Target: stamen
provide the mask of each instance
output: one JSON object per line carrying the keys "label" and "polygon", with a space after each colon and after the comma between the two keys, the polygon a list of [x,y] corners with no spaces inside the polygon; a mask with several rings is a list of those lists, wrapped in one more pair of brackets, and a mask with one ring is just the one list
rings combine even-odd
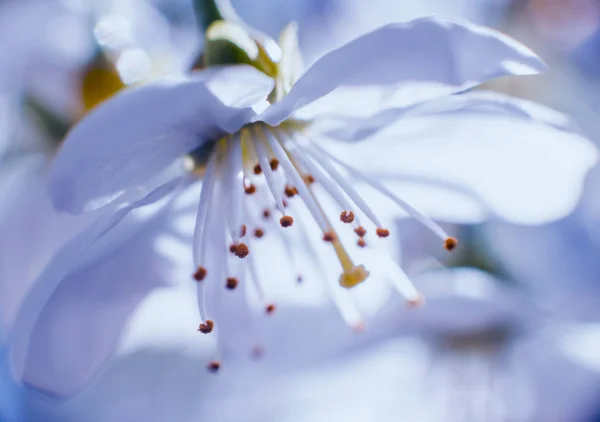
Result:
{"label": "stamen", "polygon": [[244,237],[246,235],[247,231],[247,226],[244,224],[243,224],[240,229],[240,237]]}
{"label": "stamen", "polygon": [[[353,208],[341,191],[338,185],[323,173],[323,172],[303,151],[296,143],[292,143],[293,150],[292,151],[303,166],[318,177],[321,185],[325,190],[337,203],[343,210],[348,210],[354,221],[354,213],[351,211]],[[314,183],[314,176],[312,180]]]}
{"label": "stamen", "polygon": [[[323,233],[333,231],[329,222],[314,196],[303,182],[296,165],[292,160],[289,152],[284,148],[282,140],[277,136],[281,133],[277,131],[273,133],[263,131],[263,139],[266,139],[273,152],[279,160],[287,174],[298,189],[301,197],[304,201],[309,211],[315,220],[321,227]],[[336,239],[332,244],[344,271],[339,280],[341,285],[345,287],[353,287],[366,279],[369,274],[362,266],[355,266],[349,255],[340,242]]]}
{"label": "stamen", "polygon": [[315,183],[315,178],[314,176],[310,174],[307,174],[303,176],[303,178],[304,182],[308,185]]}
{"label": "stamen", "polygon": [[[344,176],[326,159],[320,154],[314,149],[308,148],[304,148],[310,157],[315,160],[350,198],[357,206],[377,227],[381,227],[382,225],[375,213],[371,209],[354,188],[346,181]],[[298,142],[297,142],[292,135],[291,140],[300,148]],[[305,140],[311,144],[313,143],[307,140]]]}
{"label": "stamen", "polygon": [[256,228],[254,231],[254,236],[257,238],[262,238],[264,235],[264,230],[259,228]]}
{"label": "stamen", "polygon": [[357,242],[357,245],[362,248],[366,247],[366,243],[364,239],[363,238],[359,238]]}
{"label": "stamen", "polygon": [[263,217],[266,219],[270,218],[271,214],[271,211],[269,209],[265,209],[264,211],[263,209]]}
{"label": "stamen", "polygon": [[204,280],[207,274],[207,271],[205,267],[199,266],[195,273],[194,273],[193,277],[196,281],[200,282]]}
{"label": "stamen", "polygon": [[243,218],[243,203],[244,199],[243,180],[243,171],[242,142],[240,136],[236,136],[227,138],[227,158],[225,184],[225,190],[227,194],[229,206],[227,212],[229,231],[234,242],[238,241],[240,236],[239,227],[241,227]]}
{"label": "stamen", "polygon": [[254,184],[250,184],[250,185],[245,186],[244,190],[246,194],[251,195],[255,193],[256,191],[256,187]]}
{"label": "stamen", "polygon": [[272,158],[269,162],[270,167],[272,171],[276,171],[279,166],[279,162],[276,158]]}
{"label": "stamen", "polygon": [[207,320],[206,323],[201,323],[199,326],[198,331],[204,334],[207,334],[212,332],[214,327],[214,322],[211,320]]}
{"label": "stamen", "polygon": [[327,242],[331,242],[331,243],[337,240],[337,237],[335,233],[330,231],[331,232],[326,232],[323,236],[323,240]]}
{"label": "stamen", "polygon": [[235,254],[237,250],[237,244],[233,243],[229,246],[229,251],[233,254]]}
{"label": "stamen", "polygon": [[219,361],[211,361],[207,366],[207,368],[210,372],[215,373],[219,371],[221,364]]}
{"label": "stamen", "polygon": [[245,243],[240,243],[236,245],[235,251],[235,255],[239,258],[245,258],[250,253],[249,248]]}
{"label": "stamen", "polygon": [[351,211],[343,211],[340,215],[340,221],[341,221],[348,224],[353,222],[355,218],[354,213]]}
{"label": "stamen", "polygon": [[248,129],[242,129],[242,135],[247,137],[248,144],[253,146],[255,154],[259,161],[268,187],[275,201],[277,207],[283,216],[286,214],[284,208],[282,195],[281,194],[277,187],[275,179],[271,169],[268,157],[269,155],[267,150],[261,141],[263,137],[262,132],[259,127],[254,127],[254,131],[258,139],[254,139],[251,137]]}
{"label": "stamen", "polygon": [[[445,241],[450,237],[439,225],[429,218],[424,215],[405,201],[400,198],[388,189],[379,181],[345,163],[319,146],[313,143],[312,147],[348,171],[353,176],[364,181],[384,195],[393,201],[412,217],[429,229],[439,237]],[[381,228],[381,224],[377,225]]]}
{"label": "stamen", "polygon": [[288,185],[285,186],[285,191],[284,191],[287,197],[291,198],[298,194],[298,190],[294,186]]}
{"label": "stamen", "polygon": [[381,237],[379,238],[384,238],[388,237],[390,233],[388,229],[382,228],[377,228],[376,231],[377,236]]}
{"label": "stamen", "polygon": [[260,164],[259,165],[258,163],[254,166],[253,171],[255,175],[259,175],[263,172],[262,171]]}
{"label": "stamen", "polygon": [[451,251],[455,249],[458,244],[458,240],[452,237],[449,237],[445,240],[444,245],[446,250]]}
{"label": "stamen", "polygon": [[367,232],[365,228],[361,226],[359,226],[354,230],[357,235],[362,238],[363,237],[365,236]]}
{"label": "stamen", "polygon": [[265,308],[265,310],[268,315],[272,315],[276,310],[276,306],[273,304],[268,304]]}
{"label": "stamen", "polygon": [[238,285],[238,281],[237,278],[233,277],[228,277],[226,283],[226,288],[230,290],[234,290]]}
{"label": "stamen", "polygon": [[292,226],[294,221],[292,217],[290,216],[282,216],[280,220],[280,225],[285,228]]}

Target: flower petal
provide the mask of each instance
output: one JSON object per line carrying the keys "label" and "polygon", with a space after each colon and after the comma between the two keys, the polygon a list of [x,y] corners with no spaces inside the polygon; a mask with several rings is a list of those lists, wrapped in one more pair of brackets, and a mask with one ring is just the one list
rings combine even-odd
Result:
{"label": "flower petal", "polygon": [[121,196],[126,189],[142,184],[165,168],[177,158],[187,153],[224,132],[236,131],[254,115],[252,106],[265,100],[273,85],[272,80],[260,72],[248,66],[235,66],[199,72],[192,76],[166,80],[122,92],[99,106],[71,130],[56,158],[50,180],[52,199],[58,209],[75,214],[97,209]]}
{"label": "flower petal", "polygon": [[432,203],[426,184],[419,184],[419,190],[405,190],[406,184],[394,183],[395,179],[411,183],[411,178],[432,182],[436,180],[443,187],[458,185],[473,193],[492,213],[509,221],[525,224],[537,224],[561,218],[573,210],[581,193],[585,175],[597,161],[597,151],[587,140],[577,135],[557,130],[549,126],[512,119],[466,113],[458,115],[439,115],[406,119],[392,131],[387,131],[371,141],[355,143],[328,143],[327,148],[331,153],[388,183],[390,188],[425,213],[441,220],[468,222],[473,220],[452,213],[457,206],[444,198]]}
{"label": "flower petal", "polygon": [[567,116],[547,107],[537,103],[493,92],[477,91],[458,95],[439,98],[407,107],[391,108],[379,112],[371,116],[360,118],[355,116],[349,117],[332,117],[335,122],[335,128],[326,130],[326,134],[333,139],[343,141],[359,141],[367,138],[395,124],[402,124],[401,118],[407,116],[442,115],[471,115],[494,116],[520,119],[545,124],[565,132],[580,133],[581,131]]}
{"label": "flower petal", "polygon": [[12,165],[7,162],[3,164],[0,176],[0,201],[3,205],[0,211],[0,282],[0,329],[10,327],[20,305],[32,284],[50,260],[53,254],[93,220],[94,215],[89,215],[76,217],[56,212],[49,199],[46,184],[47,158],[39,155],[34,155],[17,159]]}
{"label": "flower petal", "polygon": [[[456,20],[441,18],[423,18],[406,23],[390,24],[363,36],[328,54],[317,61],[300,79],[285,98],[265,112],[259,119],[274,125],[286,119],[292,112],[322,97],[340,86],[358,86],[371,85],[394,86],[408,83],[410,94],[415,96],[412,103],[439,96],[461,91],[493,78],[508,75],[527,75],[536,74],[544,70],[545,66],[529,49],[496,31]],[[412,88],[415,83],[422,85],[426,83],[435,88],[426,90],[425,98]]]}
{"label": "flower petal", "polygon": [[153,223],[159,223],[160,211],[168,208],[159,203],[132,211],[133,207],[154,201],[172,189],[159,189],[137,204],[123,208],[100,219],[79,235],[59,252],[36,282],[18,315],[9,338],[11,347],[11,360],[14,374],[32,387],[53,395],[64,396],[73,394],[94,376],[115,349],[127,319],[138,303],[152,290],[165,284],[167,263],[154,251],[154,239],[160,230],[147,229]]}

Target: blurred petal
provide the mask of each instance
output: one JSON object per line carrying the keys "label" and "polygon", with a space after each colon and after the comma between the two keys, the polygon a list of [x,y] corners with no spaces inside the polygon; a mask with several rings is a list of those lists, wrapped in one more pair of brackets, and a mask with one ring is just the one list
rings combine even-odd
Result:
{"label": "blurred petal", "polygon": [[466,94],[444,97],[407,107],[387,109],[369,117],[359,118],[355,116],[343,118],[332,118],[339,121],[339,128],[328,131],[327,135],[334,139],[344,141],[359,141],[369,137],[395,124],[402,125],[402,117],[434,115],[456,115],[463,116],[476,115],[512,118],[541,123],[566,132],[579,133],[580,129],[566,116],[545,106],[529,101],[492,92],[475,91]]}
{"label": "blurred petal", "polygon": [[461,91],[493,78],[508,75],[527,75],[536,74],[544,70],[545,66],[530,50],[517,42],[495,31],[464,22],[441,18],[423,18],[406,23],[390,24],[363,36],[327,54],[316,62],[300,79],[285,98],[264,113],[261,119],[273,126],[286,119],[292,112],[322,97],[340,86],[384,85],[389,86],[410,83],[422,85],[419,90],[411,89],[410,94],[415,96],[413,103],[426,99]]}
{"label": "blurred petal", "polygon": [[0,329],[10,327],[18,309],[28,290],[56,251],[84,227],[92,221],[93,216],[78,217],[57,213],[50,202],[46,185],[47,159],[43,156],[30,156],[16,161],[11,165],[6,161],[1,168],[5,170],[0,176],[0,201],[3,205],[0,210],[0,280]]}
{"label": "blurred petal", "polygon": [[127,318],[141,300],[152,290],[165,284],[164,272],[166,264],[154,250],[153,238],[164,228],[152,226],[162,214],[154,211],[169,208],[156,204],[150,209],[140,208],[131,212],[133,208],[155,201],[165,194],[165,190],[157,190],[140,203],[123,208],[100,219],[59,251],[36,283],[20,311],[9,339],[11,343],[11,357],[14,373],[28,385],[49,394],[64,396],[73,394],[85,385],[99,370],[108,357],[114,352]]}
{"label": "blurred petal", "polygon": [[[469,212],[479,201],[490,212],[509,221],[528,224],[537,224],[561,218],[572,211],[580,196],[585,175],[597,160],[597,151],[588,141],[577,135],[563,132],[541,124],[489,116],[462,114],[457,116],[450,114],[406,119],[395,130],[379,134],[376,141],[354,143],[329,143],[329,151],[350,162],[354,159],[360,169],[378,176],[400,195],[427,214],[442,220],[470,222],[475,217],[481,218],[481,204],[474,214]],[[404,189],[411,186],[411,178],[427,180],[434,189],[436,179],[440,187],[449,187],[453,184],[465,187],[465,192],[471,192],[470,198],[462,193],[451,198],[436,198],[426,184],[418,184],[418,189]]]}
{"label": "blurred petal", "polygon": [[129,188],[146,182],[152,176],[160,172],[175,160],[223,132],[237,130],[253,115],[252,106],[264,100],[272,88],[272,80],[260,72],[248,66],[236,66],[200,72],[190,77],[166,80],[125,91],[98,106],[71,131],[56,158],[50,180],[52,198],[57,208],[75,214],[97,209],[122,195]]}

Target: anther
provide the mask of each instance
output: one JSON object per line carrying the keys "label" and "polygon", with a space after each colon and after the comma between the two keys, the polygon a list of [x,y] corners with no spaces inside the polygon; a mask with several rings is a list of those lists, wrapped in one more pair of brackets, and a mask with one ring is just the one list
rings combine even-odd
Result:
{"label": "anther", "polygon": [[237,278],[233,277],[229,277],[226,281],[226,288],[230,290],[234,290],[238,285],[238,281]]}
{"label": "anther", "polygon": [[280,225],[285,228],[288,227],[292,226],[294,221],[292,217],[290,216],[282,216],[280,220]]}
{"label": "anther", "polygon": [[236,254],[237,250],[237,245],[234,243],[232,243],[229,248],[229,250],[232,254]]}
{"label": "anther", "polygon": [[264,230],[259,228],[256,228],[254,231],[254,236],[257,238],[262,238],[264,235]]}
{"label": "anther", "polygon": [[263,216],[266,220],[267,219],[270,217],[271,213],[272,212],[268,209],[265,209],[263,212]]}
{"label": "anther", "polygon": [[364,239],[363,238],[359,238],[357,242],[357,245],[362,248],[366,247],[366,243]]}
{"label": "anther", "polygon": [[360,237],[364,237],[365,236],[367,232],[365,228],[361,226],[359,226],[354,230],[356,234]]}
{"label": "anther", "polygon": [[334,232],[325,232],[323,236],[323,240],[327,242],[333,242],[336,240],[336,236]]}
{"label": "anther", "polygon": [[215,373],[219,371],[221,365],[219,361],[211,361],[207,366],[207,368],[210,372]]}
{"label": "anther", "polygon": [[246,194],[251,195],[255,193],[256,191],[256,186],[253,184],[251,184],[244,187],[244,189]]}
{"label": "anther", "polygon": [[282,201],[283,208],[284,207],[288,207],[289,204],[288,203],[284,198]]}
{"label": "anther", "polygon": [[241,226],[240,231],[240,237],[244,237],[246,234],[247,230],[247,226],[245,224]]}
{"label": "anther", "polygon": [[203,281],[207,274],[207,269],[201,266],[200,266],[193,275],[193,277],[197,282]]}
{"label": "anther", "polygon": [[302,275],[298,275],[296,279],[297,283],[302,283],[303,281],[303,277]]}
{"label": "anther", "polygon": [[290,185],[286,185],[284,191],[287,197],[291,198],[298,194],[298,191],[296,187]]}
{"label": "anther", "polygon": [[273,171],[277,170],[278,166],[279,166],[279,162],[276,158],[272,158],[269,163],[271,170]]}
{"label": "anther", "polygon": [[249,247],[244,243],[240,243],[236,245],[235,255],[240,258],[245,258],[249,253]]}
{"label": "anther", "polygon": [[201,323],[199,326],[198,331],[204,334],[207,334],[212,332],[214,327],[214,322],[211,320],[206,320],[206,323]]}
{"label": "anther", "polygon": [[303,176],[303,179],[306,184],[309,185],[313,184],[315,181],[315,180],[314,176],[310,174],[307,174]]}
{"label": "anther", "polygon": [[343,211],[340,215],[340,221],[341,221],[345,223],[351,223],[353,222],[355,217],[353,212],[351,211]]}
{"label": "anther", "polygon": [[253,169],[254,174],[256,175],[260,175],[262,171],[260,164],[256,164]]}
{"label": "anther", "polygon": [[384,238],[388,237],[390,233],[388,229],[382,228],[377,228],[376,233],[380,238]]}
{"label": "anther", "polygon": [[451,251],[455,249],[457,247],[458,243],[457,239],[452,237],[448,237],[444,242],[444,246],[447,251]]}
{"label": "anther", "polygon": [[274,304],[270,304],[266,306],[265,310],[268,315],[270,315],[274,313],[276,309],[276,306]]}

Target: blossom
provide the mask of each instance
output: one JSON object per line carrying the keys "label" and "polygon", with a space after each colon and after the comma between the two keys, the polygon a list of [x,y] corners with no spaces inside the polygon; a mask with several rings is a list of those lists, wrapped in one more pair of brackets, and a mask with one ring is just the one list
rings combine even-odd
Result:
{"label": "blossom", "polygon": [[[226,23],[216,22],[212,35],[237,40],[233,47],[243,51],[250,65],[215,65],[201,71],[129,89],[98,106],[70,132],[54,162],[49,186],[56,208],[75,214],[101,210],[107,214],[60,251],[48,266],[23,307],[12,335],[12,356],[15,372],[32,386],[57,394],[72,394],[94,375],[112,352],[131,310],[155,285],[132,273],[134,281],[125,285],[102,272],[128,268],[148,270],[149,263],[131,241],[133,234],[155,235],[159,225],[147,226],[149,208],[169,221],[170,206],[180,200],[198,199],[190,249],[201,317],[198,332],[215,332],[221,343],[231,333],[241,336],[239,326],[249,323],[248,313],[257,307],[269,315],[277,311],[265,283],[272,289],[308,279],[323,265],[325,273],[335,267],[340,286],[359,289],[370,274],[401,293],[411,306],[419,303],[422,297],[395,262],[370,248],[391,232],[353,178],[385,197],[437,235],[448,250],[457,244],[435,223],[401,198],[396,191],[361,169],[393,160],[395,149],[372,148],[375,156],[371,163],[361,160],[352,166],[326,150],[334,143],[327,138],[337,132],[340,141],[357,141],[377,135],[380,129],[393,130],[410,115],[432,118],[470,114],[516,119],[518,131],[572,140],[577,163],[576,180],[596,158],[583,140],[565,125],[519,101],[467,95],[444,97],[469,89],[489,79],[506,75],[532,75],[545,67],[530,50],[499,33],[467,23],[441,18],[423,18],[404,24],[392,24],[373,31],[322,57],[302,74],[292,25],[282,34],[280,51],[267,40],[260,42]],[[340,126],[321,109],[311,120],[305,117],[318,100],[335,98],[337,88],[364,88],[374,85],[388,88],[403,100],[394,102],[394,107],[354,119],[353,125]],[[343,319],[356,330],[363,328],[360,307],[339,288],[330,291]],[[101,347],[81,351],[81,338],[101,342]],[[565,194],[558,189],[551,194],[564,210]],[[373,267],[366,268],[356,258],[377,262]],[[312,222],[320,229],[317,237],[311,232]],[[98,282],[86,291],[87,281],[92,279]],[[333,114],[343,104],[333,101]],[[208,367],[216,370],[221,363],[214,361]],[[127,261],[126,250],[137,258]],[[212,60],[207,49],[207,65]]]}

